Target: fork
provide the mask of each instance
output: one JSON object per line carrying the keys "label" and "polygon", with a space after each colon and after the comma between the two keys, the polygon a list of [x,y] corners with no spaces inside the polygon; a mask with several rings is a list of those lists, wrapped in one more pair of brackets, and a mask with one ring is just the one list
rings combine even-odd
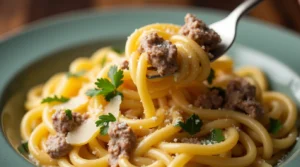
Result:
{"label": "fork", "polygon": [[[208,26],[210,28],[217,32],[220,36],[222,40],[217,46],[216,49],[212,50],[211,52],[214,56],[212,60],[210,61],[214,61],[223,55],[232,45],[235,40],[236,36],[237,29],[237,25],[241,17],[261,2],[264,0],[246,0],[237,7],[225,18]],[[161,76],[157,74],[156,74],[151,70],[156,70],[152,67],[148,68],[149,72],[149,74],[147,74],[147,78],[149,79],[153,79],[165,77],[170,75]],[[148,75],[151,74],[153,75]]]}
{"label": "fork", "polygon": [[217,59],[223,55],[232,45],[235,40],[236,36],[237,28],[238,23],[241,17],[261,2],[264,0],[246,0],[237,7],[224,19],[209,25],[209,29],[210,28],[217,32],[220,36],[222,40],[215,49],[210,52],[214,55],[214,58],[210,61],[213,61]]}

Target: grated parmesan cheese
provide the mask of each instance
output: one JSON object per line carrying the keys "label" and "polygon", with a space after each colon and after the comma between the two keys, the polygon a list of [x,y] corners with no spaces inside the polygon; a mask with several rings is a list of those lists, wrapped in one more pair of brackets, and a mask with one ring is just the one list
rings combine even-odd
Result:
{"label": "grated parmesan cheese", "polygon": [[155,117],[154,115],[151,119],[154,121],[158,120],[157,119],[156,115]]}

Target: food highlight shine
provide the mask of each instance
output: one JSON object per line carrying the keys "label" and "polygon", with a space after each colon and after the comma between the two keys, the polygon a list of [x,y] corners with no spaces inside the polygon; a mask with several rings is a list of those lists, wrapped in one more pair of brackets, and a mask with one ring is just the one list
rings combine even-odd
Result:
{"label": "food highlight shine", "polygon": [[[138,29],[131,34],[126,42],[125,53],[118,53],[110,47],[101,48],[89,58],[78,58],[71,63],[69,72],[55,74],[46,83],[32,88],[28,93],[25,106],[28,111],[24,116],[21,123],[21,133],[24,143],[20,145],[19,151],[24,154],[28,153],[32,161],[38,166],[76,167],[80,166],[91,167],[118,166],[123,167],[146,166],[150,167],[215,166],[230,167],[245,166],[271,166],[277,164],[295,142],[298,133],[295,125],[297,114],[294,102],[284,94],[269,90],[267,81],[263,72],[255,67],[243,67],[237,70],[233,70],[234,62],[230,57],[224,56],[213,62],[209,62],[214,56],[211,52],[221,40],[218,34],[206,26],[204,22],[198,19],[193,15],[187,14],[185,18],[185,24],[181,26],[170,24],[151,24]],[[161,78],[147,79],[148,69],[155,70]]]}

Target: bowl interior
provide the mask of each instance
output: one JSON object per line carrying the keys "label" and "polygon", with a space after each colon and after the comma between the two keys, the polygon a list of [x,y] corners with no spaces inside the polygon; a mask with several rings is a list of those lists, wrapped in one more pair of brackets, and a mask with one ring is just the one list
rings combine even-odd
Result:
{"label": "bowl interior", "polygon": [[[103,41],[96,41],[73,47],[64,49],[60,51],[52,53],[47,56],[32,63],[23,69],[8,83],[2,98],[3,109],[1,107],[2,113],[1,117],[2,121],[2,129],[9,144],[16,150],[21,142],[20,131],[20,122],[25,112],[24,107],[24,102],[26,98],[26,92],[33,86],[43,83],[52,75],[58,72],[67,71],[70,63],[77,57],[86,57],[91,56],[91,54],[99,48],[112,45],[117,48],[123,48],[125,41],[116,39],[115,40]],[[297,104],[297,106],[300,106],[300,78],[291,70],[289,68],[273,58],[265,54],[242,45],[237,44],[230,50],[229,55],[234,59],[236,68],[246,65],[253,65],[259,67],[266,73],[271,89],[284,93],[291,97]],[[281,164],[283,165],[294,158],[293,157],[299,154],[300,143],[297,143],[286,157],[285,161]],[[293,163],[296,163],[294,159]]]}

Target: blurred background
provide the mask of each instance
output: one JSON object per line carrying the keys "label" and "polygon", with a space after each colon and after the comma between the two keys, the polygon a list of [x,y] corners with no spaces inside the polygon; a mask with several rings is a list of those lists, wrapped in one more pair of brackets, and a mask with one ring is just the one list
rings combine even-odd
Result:
{"label": "blurred background", "polygon": [[[17,31],[21,30],[23,26],[34,21],[39,20],[54,15],[66,12],[83,9],[94,8],[101,10],[102,9],[112,8],[116,6],[134,6],[141,7],[151,5],[170,6],[168,5],[187,6],[204,7],[225,10],[230,11],[244,0],[0,0],[0,39],[2,34],[12,30]],[[264,21],[288,28],[293,31],[300,33],[300,0],[264,0],[258,7],[251,11],[249,15]]]}

